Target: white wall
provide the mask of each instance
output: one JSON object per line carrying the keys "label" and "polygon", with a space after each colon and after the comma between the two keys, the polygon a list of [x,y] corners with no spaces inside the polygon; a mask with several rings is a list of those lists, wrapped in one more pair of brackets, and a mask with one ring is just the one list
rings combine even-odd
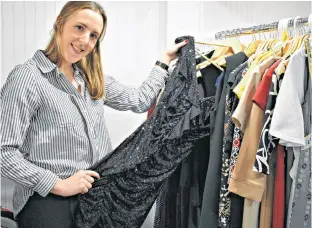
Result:
{"label": "white wall", "polygon": [[[106,10],[108,17],[108,24],[107,33],[102,46],[104,72],[113,76],[120,81],[128,85],[137,86],[147,77],[155,61],[166,48],[172,45],[175,38],[181,35],[193,35],[209,33],[227,29],[236,28],[272,22],[288,17],[307,16],[311,13],[311,2],[205,2],[201,1],[165,2],[152,1],[146,2],[126,2],[100,1]],[[49,39],[49,35],[56,17],[65,3],[59,2],[1,2],[1,86],[3,85],[8,74],[16,64],[22,63],[32,56],[37,49],[44,49]],[[114,148],[141,123],[145,120],[146,114],[139,115],[128,112],[119,112],[105,107],[105,115]],[[9,181],[2,179],[1,205],[11,208],[12,185]]]}

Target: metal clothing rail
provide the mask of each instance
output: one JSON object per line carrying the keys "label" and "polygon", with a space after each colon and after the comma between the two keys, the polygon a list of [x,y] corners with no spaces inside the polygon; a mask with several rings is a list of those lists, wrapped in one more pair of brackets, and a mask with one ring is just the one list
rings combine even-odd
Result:
{"label": "metal clothing rail", "polygon": [[[272,23],[266,24],[262,24],[255,26],[243,28],[234,29],[222,31],[215,34],[215,39],[218,39],[216,40],[227,38],[239,36],[249,35],[261,32],[268,32],[276,30],[278,27],[279,22],[274,22]],[[300,18],[298,19],[296,24],[304,24],[308,23],[308,17],[304,17],[306,18]],[[291,19],[288,23],[288,27],[289,27],[293,26],[295,18],[293,19]]]}

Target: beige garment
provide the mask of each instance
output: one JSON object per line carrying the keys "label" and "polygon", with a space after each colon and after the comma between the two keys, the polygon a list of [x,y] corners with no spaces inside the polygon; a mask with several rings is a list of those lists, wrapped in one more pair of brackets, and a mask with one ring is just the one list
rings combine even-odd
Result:
{"label": "beige garment", "polygon": [[248,123],[238,157],[235,167],[233,171],[229,186],[229,191],[246,198],[260,202],[262,198],[265,186],[265,176],[263,173],[255,172],[252,170],[255,160],[256,153],[258,148],[259,139],[261,134],[263,123],[264,113],[262,109],[255,104],[252,105],[251,117]]}
{"label": "beige garment", "polygon": [[[243,220],[243,224],[242,228],[258,228],[259,213],[260,203],[258,202],[247,199],[245,199],[244,204],[244,211]],[[265,228],[269,228],[271,227],[267,227]]]}
{"label": "beige garment", "polygon": [[[259,228],[271,228],[272,226],[273,211],[274,193],[275,172],[276,168],[276,158],[274,158],[273,159],[274,155],[271,156],[270,165],[270,173],[266,179],[266,186],[261,203],[260,220],[260,224]],[[276,157],[276,153],[275,156]]]}
{"label": "beige garment", "polygon": [[248,82],[246,88],[237,108],[232,117],[236,124],[237,122],[243,132],[245,129],[243,140],[235,167],[229,185],[229,191],[248,199],[260,202],[262,198],[265,186],[265,175],[261,173],[255,172],[252,170],[255,160],[263,124],[264,113],[262,109],[252,102],[253,95],[254,95],[264,73],[276,60],[271,57],[255,68],[253,75]]}

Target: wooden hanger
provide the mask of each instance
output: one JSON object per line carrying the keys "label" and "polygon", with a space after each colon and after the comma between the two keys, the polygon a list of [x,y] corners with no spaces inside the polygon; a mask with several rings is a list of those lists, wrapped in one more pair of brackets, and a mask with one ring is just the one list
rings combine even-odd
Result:
{"label": "wooden hanger", "polygon": [[256,52],[256,51],[258,47],[261,42],[261,40],[256,40],[254,41],[247,46],[244,51],[244,53],[245,53],[247,57],[249,57]]}
{"label": "wooden hanger", "polygon": [[[233,54],[233,48],[231,46],[227,45],[212,41],[213,42],[194,42],[196,43],[204,45],[212,46],[216,46],[217,47],[214,52],[210,59],[214,61],[215,61],[222,56],[226,55],[228,52],[232,52]],[[207,66],[209,65],[208,63]]]}
{"label": "wooden hanger", "polygon": [[206,63],[210,63],[212,64],[220,70],[223,71],[225,70],[222,68],[216,63],[215,62],[204,55],[199,51],[195,49],[196,53],[203,57],[206,61],[199,64],[201,65],[201,66],[205,64]]}
{"label": "wooden hanger", "polygon": [[[240,41],[240,40],[234,38],[230,38],[230,39],[221,40],[223,41],[221,43],[217,43],[219,47],[216,50],[211,58],[217,65],[222,66],[226,66],[226,63],[225,58],[229,56],[242,51],[243,50],[243,46]],[[204,44],[211,45],[217,44],[212,42],[213,43],[206,43]],[[222,45],[223,47],[220,46]]]}
{"label": "wooden hanger", "polygon": [[226,47],[230,47],[232,46],[221,44],[222,43],[212,42],[195,42],[196,44],[209,45],[213,46]]}
{"label": "wooden hanger", "polygon": [[200,44],[213,46],[222,47],[226,47],[231,48],[234,54],[235,54],[242,51],[242,45],[240,41],[238,39],[230,38],[231,39],[226,39],[218,42],[218,41],[200,42],[196,42],[194,43]]}

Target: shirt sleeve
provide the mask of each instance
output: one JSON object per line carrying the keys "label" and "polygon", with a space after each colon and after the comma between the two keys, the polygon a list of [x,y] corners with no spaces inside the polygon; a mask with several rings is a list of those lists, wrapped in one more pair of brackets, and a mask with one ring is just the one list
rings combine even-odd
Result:
{"label": "shirt sleeve", "polygon": [[232,120],[244,133],[249,118],[252,106],[252,98],[256,89],[256,83],[255,79],[260,73],[259,67],[256,67],[249,78],[247,82],[246,87],[240,100],[239,103],[232,116]]}
{"label": "shirt sleeve", "polygon": [[288,147],[303,146],[305,145],[304,140],[304,122],[302,108],[301,106],[303,102],[304,98],[304,84],[305,66],[305,62],[304,58],[299,55],[301,54],[294,54],[290,60],[287,68],[285,72],[284,78],[277,98],[270,129],[269,134],[280,139],[280,144]]}
{"label": "shirt sleeve", "polygon": [[142,113],[146,111],[153,106],[161,89],[165,86],[165,82],[168,75],[165,71],[162,70],[157,67],[154,67],[151,72],[148,78],[143,82],[139,88],[134,88],[124,85],[117,81],[111,76],[105,76],[105,94],[106,92],[104,103],[106,105],[117,110],[124,111],[130,110],[137,113]]}
{"label": "shirt sleeve", "polygon": [[40,99],[37,92],[35,79],[33,78],[33,74],[27,66],[23,65],[19,65],[12,70],[1,90],[1,135],[1,158],[2,164],[1,171],[1,175],[14,181],[22,185],[30,188],[37,192],[44,197],[49,193],[55,184],[58,177],[50,171],[42,168],[26,160],[24,157],[29,155],[25,154],[21,150],[24,141],[27,140],[26,136],[33,117],[39,106]]}

